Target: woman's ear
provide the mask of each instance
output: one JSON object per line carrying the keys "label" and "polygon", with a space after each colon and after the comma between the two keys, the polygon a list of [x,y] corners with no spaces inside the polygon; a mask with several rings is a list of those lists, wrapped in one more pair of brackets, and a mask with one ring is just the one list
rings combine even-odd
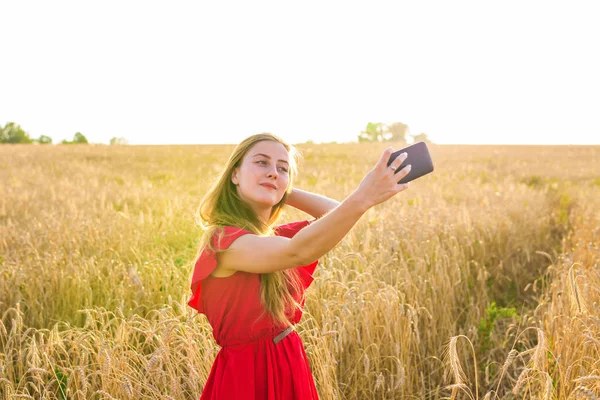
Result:
{"label": "woman's ear", "polygon": [[238,185],[239,183],[239,181],[237,177],[237,168],[235,168],[232,173],[231,180],[231,181],[234,185]]}

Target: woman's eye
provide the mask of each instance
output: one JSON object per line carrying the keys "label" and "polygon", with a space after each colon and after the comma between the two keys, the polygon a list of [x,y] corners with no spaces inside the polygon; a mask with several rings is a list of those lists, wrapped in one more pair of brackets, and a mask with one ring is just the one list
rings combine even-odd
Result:
{"label": "woman's eye", "polygon": [[[256,163],[264,165],[268,165],[268,162],[265,160],[257,160]],[[285,167],[278,167],[279,170],[284,172],[288,173],[288,169]]]}

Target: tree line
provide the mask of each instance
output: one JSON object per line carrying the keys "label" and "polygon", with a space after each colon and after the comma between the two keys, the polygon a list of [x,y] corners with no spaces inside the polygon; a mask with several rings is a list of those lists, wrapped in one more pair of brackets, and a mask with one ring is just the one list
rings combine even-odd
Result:
{"label": "tree line", "polygon": [[[407,137],[411,136],[413,142],[422,142],[431,143],[428,137],[425,133],[414,135],[410,135],[408,125],[401,122],[396,122],[389,124],[378,123],[369,122],[366,127],[358,136],[358,142],[378,142],[387,141],[403,143],[407,143]],[[0,124],[0,143],[22,143],[26,144],[30,143],[49,144],[53,143],[52,138],[46,135],[41,135],[38,139],[34,139],[16,123],[12,122],[7,122],[3,128]],[[60,144],[88,144],[87,138],[80,132],[76,132],[72,141],[63,140]],[[123,145],[128,144],[127,139],[120,137],[113,137],[108,144],[113,145]]]}
{"label": "tree line", "polygon": [[367,142],[379,142],[386,141],[403,143],[407,143],[407,137],[411,136],[414,143],[419,142],[433,143],[431,141],[425,133],[420,133],[416,135],[410,135],[408,125],[401,122],[396,122],[389,124],[385,124],[378,122],[377,123],[369,122],[366,127],[358,136],[358,143]]}
{"label": "tree line", "polygon": [[[0,124],[0,144],[8,143],[9,144],[30,144],[34,143],[43,144],[52,144],[53,142],[52,138],[46,135],[41,135],[38,139],[33,138],[19,125],[13,122],[7,122],[3,128]],[[80,132],[76,132],[72,141],[64,140],[59,143],[61,144],[89,144],[88,139]],[[120,137],[113,137],[110,141],[110,145],[120,145],[127,144],[127,139]]]}

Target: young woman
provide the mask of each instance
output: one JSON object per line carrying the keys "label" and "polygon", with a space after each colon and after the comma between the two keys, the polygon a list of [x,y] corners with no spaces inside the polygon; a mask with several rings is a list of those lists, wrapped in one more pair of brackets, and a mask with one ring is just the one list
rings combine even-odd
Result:
{"label": "young woman", "polygon": [[[264,133],[248,137],[237,146],[220,176],[201,202],[198,213],[204,232],[201,239],[199,256],[195,264],[191,285],[192,296],[188,304],[200,313],[204,313],[212,327],[215,340],[220,347],[200,399],[272,400],[319,399],[312,374],[300,337],[292,328],[300,320],[305,300],[304,293],[312,282],[318,258],[334,248],[369,208],[388,199],[409,186],[396,183],[410,171],[409,165],[394,175],[395,170],[406,159],[406,153],[399,156],[388,168],[387,163],[394,149],[386,148],[376,166],[368,172],[357,188],[341,203],[326,197],[291,188],[296,172],[296,153],[294,148],[275,135]],[[275,225],[285,203],[312,215],[315,219]]]}

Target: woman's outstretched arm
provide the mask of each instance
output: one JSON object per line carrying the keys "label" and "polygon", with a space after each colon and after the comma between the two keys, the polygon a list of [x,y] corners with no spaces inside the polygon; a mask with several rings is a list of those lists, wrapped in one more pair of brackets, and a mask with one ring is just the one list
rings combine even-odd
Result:
{"label": "woman's outstretched arm", "polygon": [[291,193],[286,200],[286,204],[302,211],[316,218],[318,218],[328,213],[340,204],[340,202],[322,195],[317,194],[295,188],[293,188]]}
{"label": "woman's outstretched arm", "polygon": [[338,206],[321,218],[302,229],[290,239],[286,237],[276,236],[262,236],[251,234],[244,234],[233,241],[227,251],[219,254],[219,263],[222,270],[241,271],[262,274],[306,265],[321,257],[336,246],[350,230],[367,210],[376,205],[385,201],[395,194],[407,189],[409,184],[397,184],[398,180],[406,176],[410,171],[410,165],[403,168],[400,172],[396,173],[396,169],[405,161],[407,154],[403,153],[388,166],[387,163],[394,149],[390,147],[384,151],[377,165],[367,173],[357,188]]}

